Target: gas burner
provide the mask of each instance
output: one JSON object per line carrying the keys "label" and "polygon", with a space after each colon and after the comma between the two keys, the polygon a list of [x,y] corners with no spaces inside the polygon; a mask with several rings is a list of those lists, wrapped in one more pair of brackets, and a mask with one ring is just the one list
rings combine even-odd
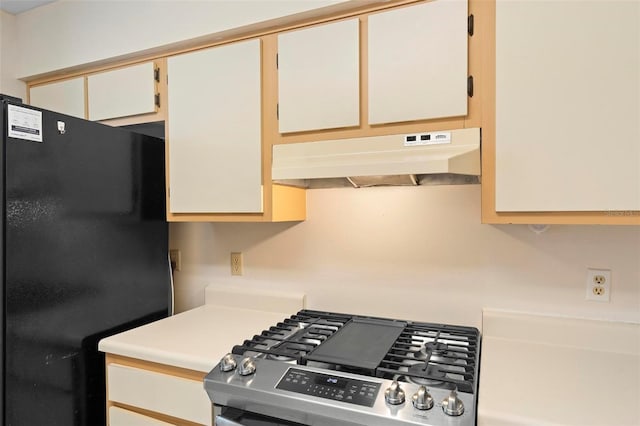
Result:
{"label": "gas burner", "polygon": [[431,341],[426,343],[421,347],[419,351],[413,352],[413,358],[420,360],[426,360],[432,356],[435,355],[441,356],[447,353],[448,349],[448,345],[441,342]]}
{"label": "gas burner", "polygon": [[[425,363],[412,364],[408,369],[408,373],[405,377],[408,382],[421,385],[436,387],[442,387],[445,383],[446,373],[438,368],[437,366],[431,365],[427,365],[425,369]],[[420,377],[425,375],[430,377]]]}
{"label": "gas burner", "polygon": [[290,356],[281,355],[270,353],[269,353],[265,355],[267,359],[272,360],[283,362],[288,362],[293,361],[296,359]]}

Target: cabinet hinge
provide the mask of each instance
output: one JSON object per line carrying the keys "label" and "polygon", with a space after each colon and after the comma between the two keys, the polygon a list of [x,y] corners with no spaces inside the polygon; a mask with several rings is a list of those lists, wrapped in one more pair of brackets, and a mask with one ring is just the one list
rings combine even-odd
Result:
{"label": "cabinet hinge", "polygon": [[473,76],[468,76],[467,83],[467,92],[469,97],[473,97],[474,88],[473,81]]}
{"label": "cabinet hinge", "polygon": [[276,54],[276,68],[279,69],[279,54]]}
{"label": "cabinet hinge", "polygon": [[156,95],[155,93],[155,98],[154,100],[156,107],[160,108],[160,95],[158,92]]}
{"label": "cabinet hinge", "polygon": [[278,102],[276,110],[277,120],[279,120],[279,104]]}
{"label": "cabinet hinge", "polygon": [[160,70],[159,68],[155,68],[154,71],[154,80],[159,83],[160,81]]}
{"label": "cabinet hinge", "polygon": [[468,34],[469,36],[473,36],[474,34],[474,15],[472,14],[468,16]]}

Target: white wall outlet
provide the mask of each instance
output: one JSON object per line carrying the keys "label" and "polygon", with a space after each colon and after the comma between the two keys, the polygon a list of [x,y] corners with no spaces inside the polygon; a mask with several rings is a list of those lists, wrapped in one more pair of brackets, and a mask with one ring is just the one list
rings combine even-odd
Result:
{"label": "white wall outlet", "polygon": [[238,252],[232,252],[230,256],[231,270],[231,274],[234,275],[241,275],[243,274],[243,270],[242,253]]}
{"label": "white wall outlet", "polygon": [[601,302],[610,302],[611,282],[611,270],[607,269],[599,269],[587,268],[586,295],[586,299]]}

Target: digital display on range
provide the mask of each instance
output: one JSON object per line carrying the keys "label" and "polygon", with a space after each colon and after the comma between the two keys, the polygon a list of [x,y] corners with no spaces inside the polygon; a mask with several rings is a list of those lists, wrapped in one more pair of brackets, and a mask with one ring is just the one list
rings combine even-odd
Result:
{"label": "digital display on range", "polygon": [[275,388],[307,395],[314,397],[324,398],[346,403],[372,407],[374,404],[379,392],[381,384],[376,382],[325,374],[313,371],[309,371],[296,368],[290,368],[284,375],[276,385]]}
{"label": "digital display on range", "polygon": [[319,375],[314,379],[315,384],[327,386],[344,389],[347,384],[347,380],[337,378],[337,377]]}

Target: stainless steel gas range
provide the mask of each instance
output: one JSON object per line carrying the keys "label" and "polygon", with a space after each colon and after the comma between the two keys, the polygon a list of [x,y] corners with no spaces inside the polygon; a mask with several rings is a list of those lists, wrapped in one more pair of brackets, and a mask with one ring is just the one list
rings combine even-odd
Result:
{"label": "stainless steel gas range", "polygon": [[302,310],[232,349],[205,378],[205,388],[214,405],[217,426],[237,425],[248,426],[286,425],[337,426],[386,426],[405,425],[438,426],[466,426],[475,424],[480,343],[480,334],[477,328],[387,319],[307,310]]}

